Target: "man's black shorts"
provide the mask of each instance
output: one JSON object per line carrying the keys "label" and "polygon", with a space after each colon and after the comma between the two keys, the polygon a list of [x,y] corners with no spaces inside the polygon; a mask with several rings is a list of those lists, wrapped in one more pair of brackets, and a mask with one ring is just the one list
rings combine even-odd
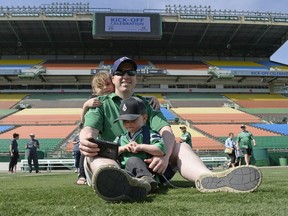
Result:
{"label": "man's black shorts", "polygon": [[252,155],[252,149],[250,148],[241,148],[242,153],[245,155],[246,154],[250,156]]}

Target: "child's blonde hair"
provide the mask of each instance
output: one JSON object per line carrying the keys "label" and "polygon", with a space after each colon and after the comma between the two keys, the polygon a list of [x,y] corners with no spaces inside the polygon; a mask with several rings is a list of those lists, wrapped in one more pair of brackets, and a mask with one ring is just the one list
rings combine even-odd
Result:
{"label": "child's blonde hair", "polygon": [[111,81],[111,76],[109,72],[105,71],[101,71],[97,73],[96,73],[93,78],[91,82],[91,84],[92,90],[94,95],[98,95],[97,90],[96,92],[96,88],[98,88],[102,90],[103,90],[103,89],[105,85],[106,81],[110,79]]}

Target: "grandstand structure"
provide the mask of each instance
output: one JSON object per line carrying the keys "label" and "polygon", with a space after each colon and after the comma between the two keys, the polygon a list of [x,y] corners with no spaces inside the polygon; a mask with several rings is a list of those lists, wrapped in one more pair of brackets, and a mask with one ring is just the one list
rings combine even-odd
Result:
{"label": "grandstand structure", "polygon": [[[122,56],[128,56],[138,63],[136,92],[145,97],[156,96],[161,104],[161,111],[170,123],[177,140],[180,136],[179,124],[185,124],[192,135],[193,148],[198,154],[223,156],[224,141],[230,130],[237,134],[241,124],[245,123],[255,136],[260,149],[268,149],[269,161],[265,157],[264,165],[277,165],[277,158],[281,155],[287,155],[288,149],[287,131],[288,95],[288,66],[277,62],[270,62],[270,56],[288,40],[288,14],[265,12],[214,10],[206,6],[167,5],[164,9],[126,10],[116,10],[108,8],[90,8],[88,3],[64,4],[53,3],[37,6],[0,7],[0,155],[7,155],[9,140],[14,132],[20,133],[20,150],[23,158],[28,134],[32,132],[37,135],[43,148],[44,155],[60,157],[55,152],[72,150],[71,141],[77,129],[82,105],[91,93],[91,77],[99,71],[110,71],[115,59]],[[161,31],[157,37],[139,37],[132,35],[96,37],[93,29],[98,27],[95,17],[102,15],[148,17],[152,14],[158,16]]]}
{"label": "grandstand structure", "polygon": [[[174,92],[175,90],[185,92],[216,92],[285,92],[287,86],[288,66],[273,62],[268,59],[288,38],[288,15],[280,13],[243,11],[214,10],[207,6],[168,5],[163,9],[125,10],[117,10],[106,8],[90,8],[88,3],[70,4],[62,4],[54,3],[49,5],[0,7],[0,26],[2,30],[0,34],[0,91],[35,91],[39,89],[43,91],[89,91],[91,76],[100,69],[109,70],[112,62],[120,56],[126,55],[136,60],[139,65],[138,88],[140,92]],[[102,39],[94,39],[92,30],[95,23],[93,14],[109,14],[141,15],[157,14],[161,17],[161,38],[113,37]]]}

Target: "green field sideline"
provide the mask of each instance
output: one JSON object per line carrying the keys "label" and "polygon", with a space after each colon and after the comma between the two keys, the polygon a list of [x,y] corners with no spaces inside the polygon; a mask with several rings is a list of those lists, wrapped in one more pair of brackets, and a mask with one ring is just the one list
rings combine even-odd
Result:
{"label": "green field sideline", "polygon": [[68,172],[57,172],[34,174],[22,173],[12,174],[0,173],[0,215],[6,216],[13,215],[73,215],[101,215],[106,216],[111,215],[115,216],[128,215],[158,215],[156,216],[165,215],[211,215],[215,216],[220,215],[257,215],[261,216],[266,215],[287,215],[288,209],[288,167],[271,167],[269,168],[261,168],[263,175],[263,181],[258,191],[246,194],[218,193],[200,193],[188,182],[183,179],[178,174],[173,178],[172,183],[183,188],[171,189],[164,188],[157,194],[149,195],[146,200],[142,202],[124,203],[108,203],[97,197],[92,189],[87,186],[81,186],[75,185],[76,178],[76,174]]}

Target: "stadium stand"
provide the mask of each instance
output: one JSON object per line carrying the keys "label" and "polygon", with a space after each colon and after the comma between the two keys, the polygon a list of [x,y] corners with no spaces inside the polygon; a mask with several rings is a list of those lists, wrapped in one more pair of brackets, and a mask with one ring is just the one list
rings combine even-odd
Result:
{"label": "stadium stand", "polygon": [[94,69],[99,67],[99,61],[87,60],[86,61],[82,60],[83,61],[75,60],[57,60],[59,61],[53,60],[47,60],[46,62],[41,65],[46,68],[48,70],[89,70]]}
{"label": "stadium stand", "polygon": [[68,126],[64,125],[58,126],[47,126],[31,125],[29,126],[22,126],[14,128],[15,127],[9,126],[11,127],[9,131],[3,131],[0,135],[0,152],[5,153],[9,153],[9,145],[12,138],[13,133],[17,133],[20,134],[20,138],[18,141],[19,146],[19,150],[21,153],[25,152],[26,145],[29,139],[30,139],[29,134],[32,133],[36,134],[36,138],[40,141],[40,148],[39,150],[45,153],[56,150],[62,143],[64,141],[73,133],[76,128],[76,125]]}
{"label": "stadium stand", "polygon": [[268,61],[259,61],[258,63],[266,66],[267,67],[274,69],[278,69],[279,70],[284,69],[282,70],[287,70],[288,68],[287,66],[279,63]]}
{"label": "stadium stand", "polygon": [[227,107],[202,107],[201,109],[197,108],[172,108],[172,111],[176,113],[178,115],[183,119],[192,121],[194,123],[252,123],[261,122],[261,119],[259,117],[253,116],[231,108]]}
{"label": "stadium stand", "polygon": [[208,68],[208,66],[202,62],[200,61],[196,61],[180,62],[170,61],[172,62],[166,61],[152,61],[153,65],[157,68],[163,68],[169,70],[207,70]]}
{"label": "stadium stand", "polygon": [[1,123],[4,124],[19,124],[23,125],[40,124],[44,124],[48,125],[55,124],[71,124],[75,125],[79,120],[80,118],[81,108],[68,108],[70,109],[64,108],[41,108],[35,109],[37,108],[33,109],[25,109],[20,111],[16,113],[1,119]]}
{"label": "stadium stand", "polygon": [[246,108],[288,108],[288,98],[282,95],[278,94],[225,94],[225,96],[229,98],[239,105],[240,106]]}
{"label": "stadium stand", "polygon": [[2,118],[11,114],[18,111],[17,109],[1,109],[0,107],[0,120],[1,122],[1,118]]}
{"label": "stadium stand", "polygon": [[287,108],[240,108],[241,111],[255,115],[259,117],[263,120],[267,122],[287,124],[288,110]]}
{"label": "stadium stand", "polygon": [[15,128],[15,126],[7,125],[0,125],[0,134],[10,130],[14,128]]}
{"label": "stadium stand", "polygon": [[239,70],[244,69],[257,70],[270,69],[265,66],[257,63],[256,62],[248,61],[206,61],[205,63],[211,66],[217,67],[221,69],[237,69]]}
{"label": "stadium stand", "polygon": [[[288,136],[288,124],[251,124],[251,126],[263,129],[277,133]],[[287,143],[288,145],[288,142],[286,142]]]}
{"label": "stadium stand", "polygon": [[31,105],[32,108],[82,108],[84,102],[89,98],[90,98],[90,94],[88,93],[67,93],[63,94],[55,93],[51,93],[45,94],[41,93],[33,93],[26,97],[23,103]]}
{"label": "stadium stand", "polygon": [[7,72],[7,70],[16,71],[22,69],[30,68],[34,66],[42,63],[43,61],[44,60],[36,59],[29,59],[21,60],[23,59],[15,60],[17,59],[7,60],[1,60],[0,58],[0,73],[5,72],[3,71]]}
{"label": "stadium stand", "polygon": [[[6,150],[13,131],[23,130],[19,141],[22,149],[30,132],[24,129],[30,127],[37,135],[41,143],[49,149],[59,150],[59,146],[65,143],[76,128],[83,102],[89,97],[91,90],[90,84],[92,76],[100,69],[110,69],[114,60],[121,56],[127,55],[136,61],[141,72],[137,78],[137,91],[144,96],[156,96],[162,105],[161,110],[168,120],[174,121],[178,118],[191,126],[188,130],[192,133],[193,148],[199,153],[209,150],[215,155],[223,151],[223,140],[231,131],[237,134],[242,123],[247,123],[249,129],[256,138],[259,146],[271,150],[274,144],[279,154],[284,154],[282,149],[288,149],[285,132],[286,127],[279,124],[263,124],[267,119],[271,123],[280,122],[287,117],[288,101],[288,65],[269,61],[270,56],[284,43],[283,36],[288,34],[288,24],[278,20],[284,14],[270,13],[263,13],[268,22],[259,20],[258,12],[224,12],[219,10],[186,12],[182,10],[168,11],[164,9],[152,10],[161,16],[162,37],[156,40],[133,38],[111,38],[96,40],[91,37],[94,11],[73,11],[67,18],[64,11],[59,10],[54,13],[44,10],[38,11],[41,17],[30,17],[26,19],[13,17],[13,10],[2,9],[4,16],[0,16],[0,48],[0,125],[4,126],[0,136],[1,146]],[[179,138],[179,125],[171,125],[175,135]],[[209,73],[211,68],[218,68],[215,75]],[[165,69],[168,73],[160,73],[157,69]],[[54,137],[50,136],[53,132],[47,127],[54,127]],[[220,76],[223,71],[230,76]],[[238,20],[230,21],[231,15]],[[136,13],[126,9],[125,13]],[[16,127],[5,130],[5,126]],[[30,69],[39,65],[43,68]],[[24,93],[18,96],[10,93]],[[63,134],[55,135],[62,130]],[[227,45],[227,38],[231,39]],[[111,9],[111,15],[115,12]],[[145,68],[154,69],[150,71]],[[33,71],[31,76],[29,70]],[[20,104],[24,105],[21,109]]]}
{"label": "stadium stand", "polygon": [[171,113],[168,109],[161,107],[160,109],[162,113],[167,120],[168,121],[175,121],[175,117],[172,112]]}
{"label": "stadium stand", "polygon": [[230,100],[226,98],[222,95],[218,93],[196,93],[192,92],[194,93],[166,93],[166,97],[171,105],[171,106],[175,108],[180,107],[223,107],[226,103],[230,103]]}
{"label": "stadium stand", "polygon": [[16,105],[18,103],[28,95],[26,94],[10,94],[0,93],[0,109],[9,109]]}
{"label": "stadium stand", "polygon": [[[204,131],[214,137],[228,137],[229,132],[233,132],[236,136],[240,131],[240,128],[241,124],[195,124],[194,127],[201,131]],[[262,130],[258,128],[252,127],[249,125],[246,126],[246,127],[248,131],[249,131],[255,136],[280,136],[280,134],[275,133],[264,130]]]}

